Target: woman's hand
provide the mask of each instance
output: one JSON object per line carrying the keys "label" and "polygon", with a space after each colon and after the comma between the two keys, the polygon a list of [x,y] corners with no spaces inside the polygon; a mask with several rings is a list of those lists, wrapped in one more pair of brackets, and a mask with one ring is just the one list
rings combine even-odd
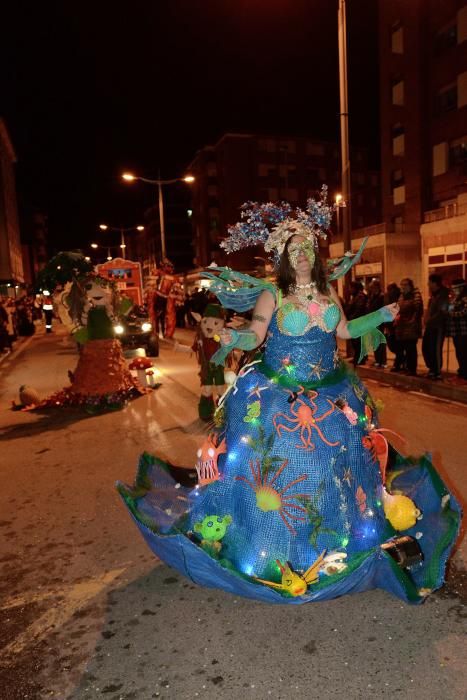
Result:
{"label": "woman's hand", "polygon": [[400,308],[397,302],[384,306],[389,311],[392,316],[392,320],[396,319],[395,318],[398,314],[400,310]]}
{"label": "woman's hand", "polygon": [[230,345],[233,341],[233,337],[230,329],[225,327],[219,332],[220,342],[222,346]]}

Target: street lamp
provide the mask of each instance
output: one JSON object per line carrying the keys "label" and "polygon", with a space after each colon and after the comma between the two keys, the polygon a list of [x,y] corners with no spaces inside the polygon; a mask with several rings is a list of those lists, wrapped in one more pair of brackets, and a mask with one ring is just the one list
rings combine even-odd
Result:
{"label": "street lamp", "polygon": [[184,182],[190,184],[195,181],[195,177],[192,175],[188,175],[181,178],[165,179],[151,179],[138,176],[131,173],[122,173],[122,179],[127,182],[132,182],[136,180],[157,186],[158,190],[158,202],[161,244],[161,254],[163,261],[166,257],[165,223],[163,192],[163,186],[176,183],[177,182]]}
{"label": "street lamp", "polygon": [[[125,251],[126,247],[125,240],[125,233],[136,230],[139,231],[143,231],[145,227],[141,225],[124,228],[125,227],[118,227],[110,226],[106,224],[100,224],[99,227],[102,231],[116,231],[120,232],[120,248],[122,252],[122,257],[125,258]],[[97,247],[97,244],[92,244],[92,247]]]}

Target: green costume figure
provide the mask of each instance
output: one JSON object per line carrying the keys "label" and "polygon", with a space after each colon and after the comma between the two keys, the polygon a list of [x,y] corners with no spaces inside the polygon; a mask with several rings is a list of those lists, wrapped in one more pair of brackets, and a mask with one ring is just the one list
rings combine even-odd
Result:
{"label": "green costume figure", "polygon": [[193,316],[199,323],[198,331],[192,349],[196,354],[200,367],[201,395],[198,407],[200,419],[208,421],[213,417],[216,405],[215,399],[223,393],[225,388],[224,368],[211,362],[211,358],[220,349],[220,332],[223,328],[225,323],[225,311],[219,304],[208,304],[202,316],[192,311]]}

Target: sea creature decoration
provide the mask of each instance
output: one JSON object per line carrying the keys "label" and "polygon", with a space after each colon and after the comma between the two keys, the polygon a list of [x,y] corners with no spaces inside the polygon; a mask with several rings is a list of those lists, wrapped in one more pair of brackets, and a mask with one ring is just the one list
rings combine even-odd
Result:
{"label": "sea creature decoration", "polygon": [[305,473],[282,488],[278,488],[275,482],[287,466],[288,460],[284,460],[282,464],[275,473],[262,475],[260,460],[250,461],[250,469],[252,476],[252,481],[243,476],[238,476],[234,479],[245,483],[254,491],[256,498],[256,504],[259,509],[264,512],[269,512],[276,511],[279,515],[290,532],[296,536],[296,532],[289,521],[294,520],[305,521],[306,517],[294,514],[294,510],[306,514],[306,508],[293,502],[299,499],[306,499],[309,495],[300,493],[286,494],[292,486],[306,480],[307,477]]}
{"label": "sea creature decoration", "polygon": [[193,530],[201,535],[201,546],[210,552],[218,553],[222,547],[221,542],[227,531],[228,526],[232,523],[232,518],[229,514],[222,517],[217,515],[207,515],[202,521],[195,524]]}
{"label": "sea creature decoration", "polygon": [[[335,405],[328,399],[326,399],[331,409],[325,411],[320,417],[316,415],[318,408],[314,400],[319,394],[314,391],[307,392],[309,404],[299,397],[304,391],[303,386],[299,392],[289,392],[296,397],[290,408],[291,416],[281,412],[276,413],[273,417],[273,423],[279,437],[281,437],[281,431],[292,433],[296,431],[300,431],[300,443],[296,445],[297,448],[311,451],[315,449],[315,445],[312,439],[314,429],[320,439],[329,446],[337,446],[339,442],[331,442],[326,439],[318,424],[326,418],[336,410]],[[281,418],[284,422],[279,422]]]}
{"label": "sea creature decoration", "polygon": [[226,453],[226,443],[224,439],[219,443],[217,443],[217,434],[211,433],[205,440],[197,452],[197,458],[196,468],[198,475],[198,481],[199,485],[203,486],[219,479],[218,460],[220,454]]}
{"label": "sea creature decoration", "polygon": [[242,420],[247,423],[250,423],[254,421],[259,418],[261,411],[261,404],[260,399],[247,405],[247,413]]}
{"label": "sea creature decoration", "polygon": [[282,564],[279,560],[275,560],[282,574],[281,583],[273,582],[255,577],[255,580],[276,589],[293,597],[297,597],[303,595],[307,592],[308,586],[318,582],[319,578],[319,572],[325,556],[325,549],[313,564],[302,574],[295,572],[288,563]]}
{"label": "sea creature decoration", "polygon": [[394,529],[398,531],[406,530],[414,526],[417,521],[421,516],[421,512],[410,498],[402,494],[390,494],[383,488],[382,498],[383,502],[383,507],[385,515]]}
{"label": "sea creature decoration", "polygon": [[322,562],[320,567],[320,571],[324,573],[328,576],[334,575],[343,571],[348,567],[344,560],[347,558],[347,553],[343,552],[335,552],[331,552],[325,556]]}

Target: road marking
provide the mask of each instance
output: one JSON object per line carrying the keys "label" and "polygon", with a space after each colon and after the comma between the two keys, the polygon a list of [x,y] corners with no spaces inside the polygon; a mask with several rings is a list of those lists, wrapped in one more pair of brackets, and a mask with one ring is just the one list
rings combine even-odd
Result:
{"label": "road marking", "polygon": [[127,569],[119,568],[110,571],[91,579],[85,581],[42,593],[33,593],[29,596],[19,596],[8,600],[0,609],[5,610],[45,600],[55,596],[65,597],[48,609],[38,618],[20,635],[2,650],[2,654],[18,654],[31,642],[37,643],[52,629],[56,630],[65,624],[73,615],[76,611],[83,607],[105,589],[119,576]]}

